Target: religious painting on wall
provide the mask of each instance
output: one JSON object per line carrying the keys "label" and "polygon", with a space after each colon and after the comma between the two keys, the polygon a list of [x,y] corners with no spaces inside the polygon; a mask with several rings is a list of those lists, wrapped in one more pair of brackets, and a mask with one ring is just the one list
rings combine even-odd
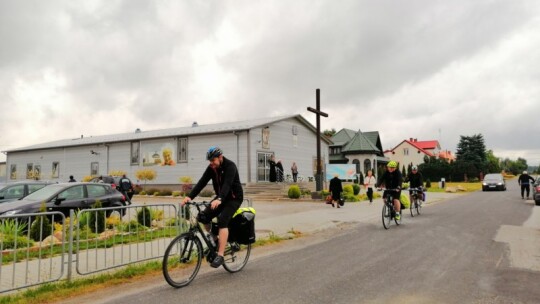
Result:
{"label": "religious painting on wall", "polygon": [[143,166],[175,166],[176,162],[174,161],[174,157],[176,154],[175,144],[171,143],[143,143],[142,148]]}
{"label": "religious painting on wall", "polygon": [[262,148],[267,149],[271,148],[270,147],[269,143],[270,131],[269,127],[266,127],[262,129]]}

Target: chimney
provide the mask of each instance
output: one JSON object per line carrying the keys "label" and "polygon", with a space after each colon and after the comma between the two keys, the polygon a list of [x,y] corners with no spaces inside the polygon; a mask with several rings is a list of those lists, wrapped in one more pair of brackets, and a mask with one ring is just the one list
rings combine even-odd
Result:
{"label": "chimney", "polygon": [[412,142],[413,140],[413,138],[411,138],[408,140]]}
{"label": "chimney", "polygon": [[198,127],[198,123],[195,121],[192,123],[192,127]]}
{"label": "chimney", "polygon": [[141,129],[139,128],[138,127],[135,131],[135,133],[141,133]]}

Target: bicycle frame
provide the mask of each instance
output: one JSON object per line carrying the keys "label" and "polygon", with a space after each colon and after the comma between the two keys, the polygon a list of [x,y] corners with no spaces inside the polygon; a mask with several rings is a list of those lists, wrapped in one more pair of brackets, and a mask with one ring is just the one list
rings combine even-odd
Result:
{"label": "bicycle frame", "polygon": [[[207,253],[207,259],[210,260],[214,258],[215,254],[217,254],[217,242],[214,246],[207,236],[207,232],[211,237],[212,233],[211,230],[207,231],[200,226],[204,224],[199,222],[199,221],[196,215],[195,218],[189,220],[190,226],[187,233],[189,233],[194,236],[198,236],[203,242],[206,247],[210,249]],[[197,216],[201,211],[201,205],[206,207],[210,206],[210,203],[206,202],[197,203],[193,202],[189,202],[185,205],[191,205],[196,207],[197,211]],[[193,248],[189,248],[190,251]]]}

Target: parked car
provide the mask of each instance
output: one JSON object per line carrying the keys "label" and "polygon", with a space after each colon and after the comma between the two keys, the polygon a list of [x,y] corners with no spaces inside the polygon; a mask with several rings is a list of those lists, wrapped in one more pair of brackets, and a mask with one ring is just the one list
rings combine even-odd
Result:
{"label": "parked car", "polygon": [[[120,191],[119,187],[118,189],[116,188],[120,186],[120,181],[122,177],[107,175],[103,175],[105,176],[101,176],[103,181],[103,183],[110,184],[113,188]],[[133,185],[132,187],[127,193],[130,201],[134,194],[134,192]],[[91,179],[90,182],[96,183],[100,183],[100,178],[99,176]]]}
{"label": "parked car", "polygon": [[538,206],[540,206],[540,181],[538,177],[534,183],[532,189],[533,195],[534,201],[535,199],[535,204]]}
{"label": "parked car", "polygon": [[[39,212],[43,202],[45,202],[46,211],[58,211],[68,216],[71,209],[78,210],[92,208],[96,201],[100,201],[103,207],[113,207],[126,206],[126,201],[124,195],[112,188],[110,184],[96,183],[83,183],[77,182],[75,183],[70,183],[50,184],[38,190],[19,200],[0,204],[0,215],[10,215],[26,213],[34,213]],[[124,210],[121,210],[120,214],[124,215]],[[112,212],[108,212],[108,215]]]}
{"label": "parked car", "polygon": [[51,184],[51,182],[41,181],[20,181],[11,183],[4,184],[0,184],[0,203],[2,203],[17,200],[26,196],[31,193],[44,187],[47,185]]}
{"label": "parked car", "polygon": [[482,183],[482,191],[495,190],[506,191],[506,186],[505,181],[502,174],[496,173],[492,173],[490,174],[486,174]]}

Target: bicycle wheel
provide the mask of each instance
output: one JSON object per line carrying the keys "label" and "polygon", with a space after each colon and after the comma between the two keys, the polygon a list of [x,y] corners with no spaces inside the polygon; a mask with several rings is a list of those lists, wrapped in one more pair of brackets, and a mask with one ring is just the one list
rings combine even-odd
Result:
{"label": "bicycle wheel", "polygon": [[228,272],[233,273],[237,272],[243,269],[247,263],[250,256],[251,248],[251,244],[243,245],[245,244],[239,244],[236,242],[228,242],[224,254],[224,262],[223,266]]}
{"label": "bicycle wheel", "polygon": [[387,206],[386,202],[383,206],[382,213],[382,219],[383,225],[385,229],[389,229],[391,222],[392,218],[391,209]]}
{"label": "bicycle wheel", "polygon": [[164,277],[168,284],[176,288],[184,287],[190,283],[195,277],[200,269],[203,253],[202,244],[195,234],[191,233],[185,233],[175,238],[171,243],[170,243],[165,252],[162,265],[162,269]]}
{"label": "bicycle wheel", "polygon": [[413,194],[412,201],[410,203],[410,208],[409,206],[411,217],[414,217],[414,205],[413,201],[415,201],[415,198]]}
{"label": "bicycle wheel", "polygon": [[420,215],[420,203],[418,198],[416,198],[414,202],[414,204],[416,211],[417,215]]}

